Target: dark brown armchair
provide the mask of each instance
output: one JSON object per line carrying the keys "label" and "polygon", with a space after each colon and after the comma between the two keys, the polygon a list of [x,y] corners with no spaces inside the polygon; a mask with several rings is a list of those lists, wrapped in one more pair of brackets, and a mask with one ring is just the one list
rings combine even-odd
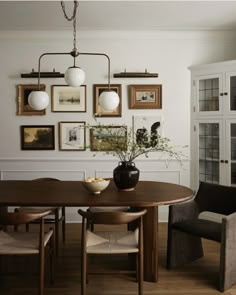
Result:
{"label": "dark brown armchair", "polygon": [[203,256],[203,251],[201,238],[212,240],[221,243],[220,254],[219,281],[219,290],[223,291],[229,288],[236,283],[236,195],[236,187],[231,187],[201,182],[195,199],[188,202],[172,205],[170,206],[169,211],[168,236],[167,259],[167,268],[173,268],[195,260]]}

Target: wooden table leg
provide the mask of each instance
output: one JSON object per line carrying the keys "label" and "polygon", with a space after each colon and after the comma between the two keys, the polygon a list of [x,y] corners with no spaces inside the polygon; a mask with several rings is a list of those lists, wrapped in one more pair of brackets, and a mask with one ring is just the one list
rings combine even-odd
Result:
{"label": "wooden table leg", "polygon": [[158,280],[158,207],[149,207],[148,206],[146,215],[145,215],[143,220],[144,232],[144,280],[146,281],[153,282],[157,282]]}

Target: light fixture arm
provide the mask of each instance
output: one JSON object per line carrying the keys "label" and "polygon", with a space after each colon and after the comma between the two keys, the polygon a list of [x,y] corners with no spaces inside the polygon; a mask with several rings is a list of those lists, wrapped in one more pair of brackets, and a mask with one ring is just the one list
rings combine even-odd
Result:
{"label": "light fixture arm", "polygon": [[75,63],[75,59],[78,55],[82,55],[99,56],[103,56],[107,58],[108,64],[108,88],[109,92],[111,88],[110,85],[110,59],[108,55],[103,53],[84,53],[82,52],[80,53],[76,50],[71,51],[73,52],[57,53],[44,53],[41,55],[40,56],[38,62],[38,88],[40,91],[40,83],[41,75],[40,77],[41,65],[41,60],[44,56],[49,55],[71,55],[74,59],[74,65]]}

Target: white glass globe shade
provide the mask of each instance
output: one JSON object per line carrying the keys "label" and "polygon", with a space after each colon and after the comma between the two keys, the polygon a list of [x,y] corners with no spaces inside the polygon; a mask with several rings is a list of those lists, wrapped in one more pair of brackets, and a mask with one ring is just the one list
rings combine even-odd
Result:
{"label": "white glass globe shade", "polygon": [[32,109],[37,110],[43,110],[48,107],[49,101],[49,97],[47,93],[48,92],[42,91],[33,91],[29,94],[28,101],[28,102]]}
{"label": "white glass globe shade", "polygon": [[113,111],[118,107],[119,103],[119,98],[118,94],[114,91],[104,91],[100,94],[99,99],[99,104],[104,111]]}
{"label": "white glass globe shade", "polygon": [[69,67],[66,71],[64,76],[66,83],[70,86],[74,87],[78,87],[84,83],[85,77],[85,73],[81,68],[77,67]]}

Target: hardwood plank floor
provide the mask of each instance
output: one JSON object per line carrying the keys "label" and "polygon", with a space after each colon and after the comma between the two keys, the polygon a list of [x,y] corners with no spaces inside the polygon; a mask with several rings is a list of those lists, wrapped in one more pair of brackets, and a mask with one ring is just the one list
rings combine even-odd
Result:
{"label": "hardwood plank floor", "polygon": [[[166,250],[167,228],[166,224],[159,224],[159,279],[158,283],[154,283],[144,282],[144,294],[173,295],[214,295],[219,294],[236,295],[236,286],[223,293],[216,290],[217,282],[217,275],[219,264],[219,244],[209,241],[204,240],[204,244],[205,256],[192,264],[182,267],[178,269],[169,271],[165,269]],[[55,273],[55,284],[51,286],[46,278],[45,295],[75,295],[80,294],[80,224],[67,224],[67,230],[66,245],[61,245],[59,256],[56,262]],[[11,262],[3,260],[2,269],[9,271],[8,275],[0,275],[0,295],[37,295],[37,279],[35,261],[28,259],[17,259]],[[87,293],[89,295],[106,295],[137,294],[137,285],[134,276],[125,274],[113,275],[106,275],[90,275]],[[127,256],[108,257],[102,259],[94,256],[90,261],[91,268],[96,268],[96,264],[103,261],[104,269],[111,269],[128,268]]]}

